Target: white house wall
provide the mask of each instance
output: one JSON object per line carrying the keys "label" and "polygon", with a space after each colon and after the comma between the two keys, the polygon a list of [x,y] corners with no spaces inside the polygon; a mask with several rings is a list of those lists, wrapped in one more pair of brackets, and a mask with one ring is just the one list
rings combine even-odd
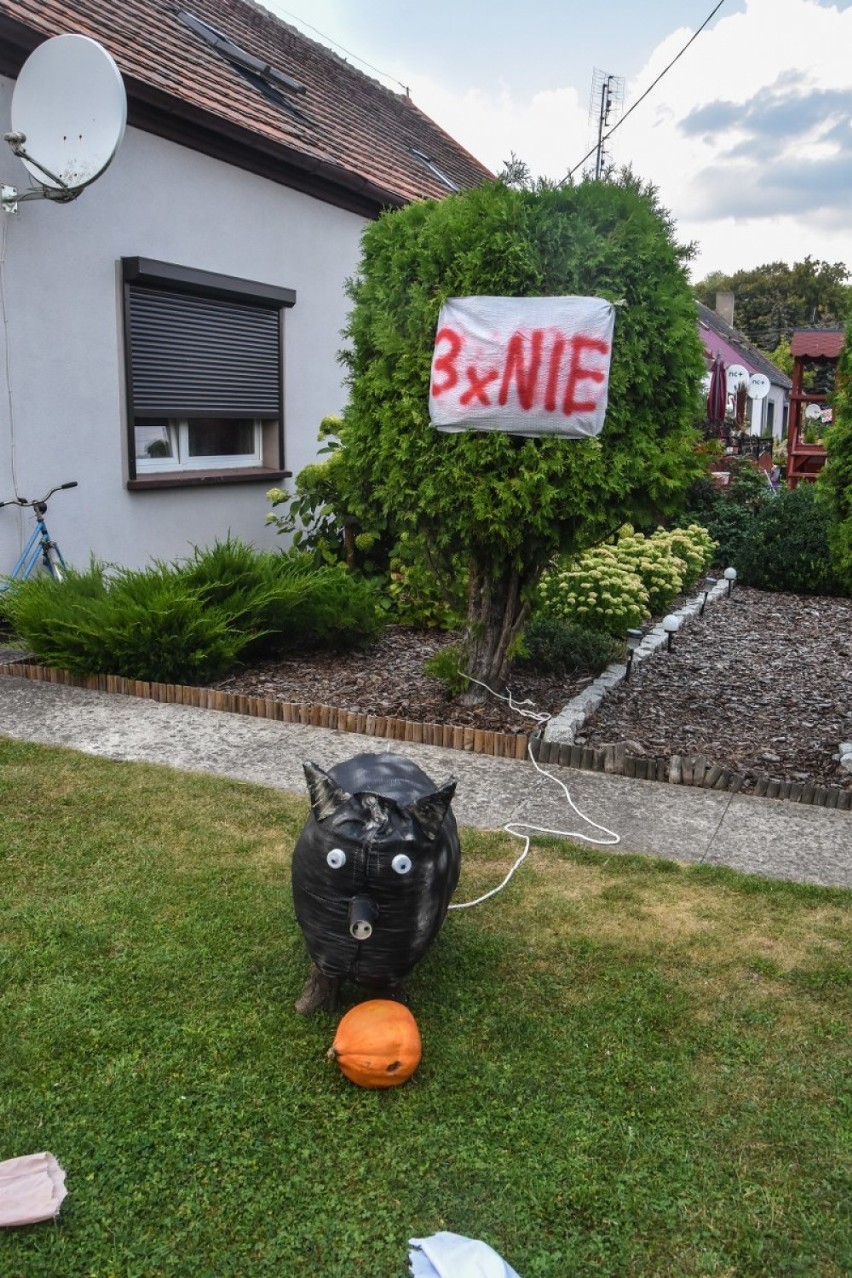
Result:
{"label": "white house wall", "polygon": [[772,434],[775,439],[781,439],[784,434],[784,409],[786,401],[786,394],[783,388],[772,384],[766,397],[761,400],[750,401],[749,433],[753,435],[766,435],[770,433],[767,426],[769,404],[774,404],[774,412],[772,430]]}
{"label": "white house wall", "polygon": [[[231,533],[260,546],[277,544],[265,525],[267,485],[254,483],[128,492],[121,257],[138,256],[296,290],[296,305],[285,312],[285,466],[295,474],[316,457],[318,425],[324,416],[341,412],[346,397],[337,357],[347,310],[343,281],[356,269],[363,218],[132,128],[108,171],[69,206],[41,200],[20,204],[18,213],[2,215],[5,256],[2,267],[6,322],[0,330],[0,501],[16,492],[30,498],[73,478],[80,487],[55,496],[48,521],[69,562],[84,566],[90,558],[137,567],[155,558],[173,559]],[[30,512],[0,509],[0,570],[8,571],[31,527]],[[30,183],[24,168],[4,146],[0,156],[0,181],[24,191]],[[0,123],[9,119],[10,82],[0,80]]]}

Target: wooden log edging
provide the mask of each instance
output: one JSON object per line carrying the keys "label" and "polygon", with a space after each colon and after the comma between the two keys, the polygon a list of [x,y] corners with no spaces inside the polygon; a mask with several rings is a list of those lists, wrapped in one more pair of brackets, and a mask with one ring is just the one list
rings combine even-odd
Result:
{"label": "wooden log edging", "polygon": [[[536,763],[735,793],[744,789],[745,776],[701,756],[640,756],[629,754],[623,742],[595,748],[545,738],[539,733],[506,733],[452,725],[418,722],[349,711],[314,703],[294,703],[200,687],[143,681],[112,675],[79,676],[64,670],[18,661],[0,663],[0,676],[4,675],[223,712],[371,736],[517,760],[527,759],[530,748]],[[755,781],[753,796],[852,811],[852,788],[787,781],[761,774]]]}
{"label": "wooden log edging", "polygon": [[528,733],[509,733],[462,726],[420,722],[344,710],[322,704],[289,702],[208,688],[137,680],[115,675],[77,675],[64,670],[20,661],[0,663],[0,674],[56,684],[247,716],[359,734],[398,741],[430,745],[472,753],[519,760],[527,759],[530,738]]}
{"label": "wooden log edging", "polygon": [[[540,764],[606,772],[640,780],[650,780],[736,793],[742,791],[746,780],[744,775],[700,756],[640,756],[628,754],[623,742],[595,748],[533,737],[533,755]],[[754,797],[774,798],[816,806],[852,811],[852,789],[834,785],[823,786],[812,782],[787,781],[761,774],[756,779],[752,793]]]}

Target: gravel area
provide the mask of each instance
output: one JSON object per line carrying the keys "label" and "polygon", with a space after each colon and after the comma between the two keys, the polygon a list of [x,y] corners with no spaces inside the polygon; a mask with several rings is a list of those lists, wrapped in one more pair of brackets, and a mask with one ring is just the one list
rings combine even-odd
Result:
{"label": "gravel area", "polygon": [[[672,652],[663,651],[636,666],[629,683],[616,687],[576,739],[594,747],[625,740],[638,755],[700,754],[745,776],[745,789],[760,775],[852,787],[852,776],[839,768],[839,743],[852,740],[852,600],[768,593],[737,586],[732,595],[713,602],[676,635]],[[369,651],[289,659],[244,670],[215,686],[238,692],[417,721],[451,723],[511,732],[528,732],[531,723],[492,697],[483,707],[462,707],[448,698],[442,684],[423,673],[424,660],[456,636],[391,627]],[[556,715],[568,701],[591,682],[591,678],[560,680],[517,672],[509,683],[516,700],[530,699],[538,710]]]}

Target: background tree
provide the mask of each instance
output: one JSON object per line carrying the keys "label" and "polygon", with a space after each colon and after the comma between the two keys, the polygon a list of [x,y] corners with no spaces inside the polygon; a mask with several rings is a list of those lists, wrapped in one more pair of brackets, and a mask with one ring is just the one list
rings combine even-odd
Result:
{"label": "background tree", "polygon": [[[617,183],[523,189],[496,182],[439,202],[419,202],[386,215],[365,230],[359,276],[348,285],[353,305],[347,331],[350,345],[342,357],[348,369],[351,395],[340,432],[343,449],[341,485],[348,510],[366,527],[408,542],[436,574],[449,577],[460,559],[469,566],[466,641],[467,672],[493,686],[504,678],[510,653],[528,614],[530,595],[549,559],[559,551],[578,551],[603,539],[628,520],[647,524],[674,510],[698,465],[692,451],[703,357],[685,265],[690,251],[675,244],[672,225],[653,192],[626,172]],[[428,422],[428,397],[431,357],[440,306],[446,298],[476,294],[519,297],[531,295],[597,295],[618,303],[607,416],[602,436],[594,440],[528,439],[497,432],[438,433]]]}
{"label": "background tree", "polygon": [[832,426],[825,432],[824,439],[827,450],[827,460],[818,480],[819,489],[827,498],[832,511],[833,523],[829,531],[829,541],[833,563],[848,593],[852,594],[852,318],[846,325],[846,336],[837,369],[834,393],[831,398],[834,418]]}
{"label": "background tree", "polygon": [[695,286],[695,295],[706,305],[715,309],[716,293],[727,291],[735,293],[734,325],[762,350],[770,353],[798,327],[841,325],[852,310],[852,287],[847,282],[851,275],[845,264],[817,261],[808,256],[791,267],[783,262],[775,262],[727,275],[721,272],[712,272]]}

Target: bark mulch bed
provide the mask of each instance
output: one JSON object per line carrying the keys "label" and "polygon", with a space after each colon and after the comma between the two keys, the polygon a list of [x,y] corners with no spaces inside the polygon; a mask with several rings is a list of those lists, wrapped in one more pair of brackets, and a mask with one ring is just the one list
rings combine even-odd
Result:
{"label": "bark mulch bed", "polygon": [[[593,747],[624,741],[632,755],[700,755],[743,776],[746,790],[761,776],[852,788],[852,776],[839,768],[838,743],[852,740],[852,600],[768,593],[737,587],[731,595],[709,604],[703,617],[690,619],[675,638],[672,653],[663,651],[636,666],[630,681],[617,687],[577,737],[578,743]],[[216,685],[217,689],[285,701],[329,705],[354,712],[418,722],[458,725],[510,733],[528,733],[534,725],[491,696],[484,706],[464,707],[448,698],[441,683],[424,674],[423,661],[457,636],[392,627],[368,651],[290,658],[241,671]],[[532,700],[536,710],[556,714],[592,681],[592,676],[558,680],[519,670],[509,682],[515,700]]]}
{"label": "bark mulch bed", "polygon": [[627,742],[629,752],[639,755],[703,755],[741,775],[747,789],[761,776],[852,788],[852,775],[839,768],[839,743],[852,740],[852,600],[765,592],[740,587],[708,606],[703,617],[693,618],[675,637],[671,654],[664,651],[638,665],[631,680],[613,691],[577,736],[578,743],[596,747],[616,741]]}
{"label": "bark mulch bed", "polygon": [[[291,657],[242,670],[214,685],[217,690],[293,702],[334,706],[338,709],[413,722],[446,724],[510,733],[529,733],[536,724],[513,711],[496,697],[488,697],[484,705],[466,706],[449,697],[442,682],[424,673],[424,662],[437,651],[458,641],[458,634],[390,627],[370,649],[345,653],[320,653],[310,657]],[[523,670],[512,676],[509,684],[514,700],[532,700],[536,710],[556,715],[569,699],[593,682],[593,674],[572,679],[537,676]],[[506,687],[495,690],[505,695]]]}

